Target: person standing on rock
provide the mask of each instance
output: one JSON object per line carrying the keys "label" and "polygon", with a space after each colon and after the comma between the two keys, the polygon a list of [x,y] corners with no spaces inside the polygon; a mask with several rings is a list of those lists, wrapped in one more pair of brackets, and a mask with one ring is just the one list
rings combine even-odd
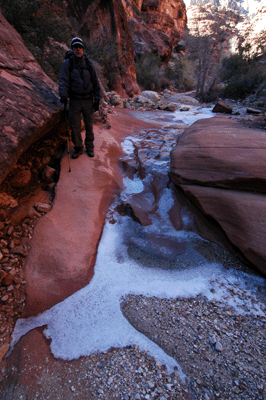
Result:
{"label": "person standing on rock", "polygon": [[95,68],[91,60],[84,55],[84,47],[83,40],[78,37],[74,37],[71,42],[71,50],[67,54],[68,56],[63,63],[61,69],[59,77],[59,91],[60,101],[66,106],[69,98],[69,118],[72,140],[74,144],[74,151],[72,158],[77,159],[83,152],[83,142],[81,134],[81,115],[83,115],[86,130],[85,145],[87,153],[89,157],[94,157],[94,144],[93,121],[93,112],[99,110],[100,94],[100,85]]}

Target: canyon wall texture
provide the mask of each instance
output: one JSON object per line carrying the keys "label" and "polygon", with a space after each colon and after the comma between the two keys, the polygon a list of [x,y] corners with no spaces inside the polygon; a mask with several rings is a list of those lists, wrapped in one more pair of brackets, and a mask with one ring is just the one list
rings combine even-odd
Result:
{"label": "canyon wall texture", "polygon": [[1,143],[0,164],[0,181],[1,183],[12,167],[17,161],[22,153],[32,144],[47,134],[58,131],[60,128],[62,117],[62,106],[59,101],[57,93],[57,86],[43,71],[35,59],[25,46],[20,36],[17,32],[6,20],[1,13],[0,16],[0,126]]}
{"label": "canyon wall texture", "polygon": [[136,82],[135,59],[148,52],[152,52],[159,55],[163,61],[167,62],[171,55],[173,49],[178,43],[186,27],[186,9],[182,0],[169,0],[165,1],[159,0],[103,0],[79,1],[67,0],[67,5],[66,12],[69,18],[74,18],[79,33],[92,47],[103,46],[108,53],[108,46],[113,49],[113,45],[116,44],[118,57],[117,62],[114,63],[113,72],[118,76],[115,80],[113,89],[122,95],[133,95],[139,93],[139,89]]}

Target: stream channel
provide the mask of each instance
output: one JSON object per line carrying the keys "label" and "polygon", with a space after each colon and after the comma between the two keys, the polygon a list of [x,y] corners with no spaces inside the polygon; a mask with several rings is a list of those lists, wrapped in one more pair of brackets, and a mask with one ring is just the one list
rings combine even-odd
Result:
{"label": "stream channel", "polygon": [[[265,279],[255,272],[227,265],[224,251],[213,261],[204,256],[199,249],[203,248],[207,254],[214,250],[211,244],[193,231],[193,217],[183,205],[180,212],[182,228],[177,229],[170,215],[175,206],[174,188],[169,181],[170,151],[176,144],[177,135],[181,134],[184,128],[200,118],[209,118],[213,116],[210,108],[198,108],[192,105],[189,111],[170,113],[147,113],[133,112],[136,118],[156,119],[158,129],[139,132],[136,136],[126,138],[123,143],[125,156],[122,162],[125,166],[124,189],[110,209],[99,246],[94,275],[90,284],[50,309],[35,317],[18,320],[14,330],[12,346],[18,341],[20,337],[35,327],[46,325],[44,335],[51,340],[50,347],[54,356],[66,360],[75,359],[114,347],[120,347],[138,345],[141,350],[146,350],[170,370],[176,367],[182,372],[175,359],[169,356],[156,344],[134,328],[122,314],[120,305],[122,298],[129,294],[152,296],[163,298],[192,297],[201,294],[210,300],[215,299],[227,306],[233,306],[240,314],[250,313],[265,317],[265,305],[257,299],[257,292],[265,285]],[[132,208],[135,214],[132,219]]]}

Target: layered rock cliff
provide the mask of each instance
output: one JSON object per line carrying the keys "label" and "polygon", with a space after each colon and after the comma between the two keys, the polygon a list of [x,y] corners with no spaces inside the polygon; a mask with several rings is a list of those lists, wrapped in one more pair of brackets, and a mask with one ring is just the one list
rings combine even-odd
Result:
{"label": "layered rock cliff", "polygon": [[251,46],[250,51],[251,55],[254,55],[259,50],[260,46],[265,48],[266,44],[265,24],[266,16],[266,4],[262,4],[257,10],[251,22],[245,19],[236,26],[241,35],[243,39],[243,44],[244,46],[248,44]]}
{"label": "layered rock cliff", "polygon": [[246,15],[233,8],[226,8],[222,6],[215,5],[208,2],[208,4],[195,4],[187,6],[187,26],[191,35],[197,35],[213,34],[216,27],[215,23],[218,21],[224,21],[226,25],[226,43],[223,44],[225,55],[230,55],[237,52],[243,46],[250,45],[249,53],[252,57],[261,45],[265,47],[266,43],[265,27],[266,9],[266,5],[262,4],[257,6],[257,9],[252,18],[248,19]]}
{"label": "layered rock cliff", "polygon": [[209,4],[218,6],[227,9],[229,8],[235,10],[237,13],[245,15],[250,19],[252,19],[257,11],[261,6],[263,4],[263,0],[208,0],[185,0],[185,3],[187,7],[192,6]]}

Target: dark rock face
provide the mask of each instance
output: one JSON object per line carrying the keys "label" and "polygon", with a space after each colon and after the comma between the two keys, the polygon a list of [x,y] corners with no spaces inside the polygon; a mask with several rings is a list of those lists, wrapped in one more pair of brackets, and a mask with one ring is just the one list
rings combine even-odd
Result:
{"label": "dark rock face", "polygon": [[265,172],[266,156],[265,131],[246,127],[236,120],[222,115],[211,119],[198,121],[183,132],[178,140],[177,145],[171,154],[171,176],[174,183],[183,189],[185,193],[204,214],[217,221],[231,242],[244,254],[246,258],[266,275],[266,252],[265,248],[266,224],[266,204],[265,200],[266,186]]}
{"label": "dark rock face", "polygon": [[8,23],[4,17],[0,14],[0,40],[1,44],[0,53],[0,126],[1,142],[0,165],[0,181],[1,183],[12,167],[17,161],[21,154],[32,144],[47,134],[58,131],[62,115],[62,107],[59,102],[57,94],[57,86],[43,71],[35,59],[25,46],[19,34]]}
{"label": "dark rock face", "polygon": [[118,61],[112,69],[117,76],[113,88],[121,95],[133,95],[139,93],[139,88],[136,82],[136,75],[134,58],[140,56],[145,52],[152,52],[158,54],[165,63],[169,60],[173,48],[177,45],[186,26],[186,9],[183,1],[177,0],[158,0],[154,1],[140,0],[101,0],[79,1],[67,0],[67,15],[75,19],[81,36],[89,42],[93,46],[100,46],[107,41],[108,43],[117,45]]}
{"label": "dark rock face", "polygon": [[136,80],[136,76],[134,59],[133,44],[132,38],[128,24],[126,14],[121,0],[113,0],[109,1],[101,0],[97,0],[89,3],[81,25],[80,30],[81,34],[86,36],[90,42],[100,46],[105,42],[107,37],[110,44],[116,43],[118,59],[116,64],[114,64],[114,73],[118,76],[115,80],[113,89],[123,96],[131,96],[140,92]]}

